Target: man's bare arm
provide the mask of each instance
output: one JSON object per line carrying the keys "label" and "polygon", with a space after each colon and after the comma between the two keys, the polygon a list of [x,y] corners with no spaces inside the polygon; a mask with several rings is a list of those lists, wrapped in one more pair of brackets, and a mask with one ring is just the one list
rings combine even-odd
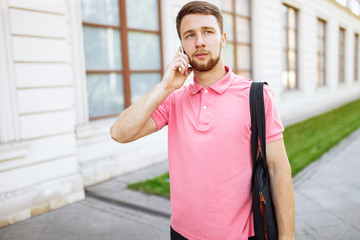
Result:
{"label": "man's bare arm", "polygon": [[295,240],[295,204],[291,172],[291,168],[288,160],[283,139],[266,144],[267,165],[269,172],[271,185],[272,197],[275,209],[279,233],[279,240]]}
{"label": "man's bare arm", "polygon": [[113,139],[122,143],[130,142],[154,132],[157,130],[157,126],[155,122],[151,117],[151,115],[156,109],[165,99],[168,96],[175,90],[181,87],[192,70],[187,68],[189,61],[188,57],[181,52],[181,48],[180,48],[168,66],[161,82],[147,94],[121,113],[111,128],[110,132]]}

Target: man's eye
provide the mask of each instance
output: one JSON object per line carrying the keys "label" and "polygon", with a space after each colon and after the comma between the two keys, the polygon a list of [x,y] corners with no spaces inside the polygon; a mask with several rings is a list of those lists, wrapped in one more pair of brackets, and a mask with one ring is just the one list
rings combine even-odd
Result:
{"label": "man's eye", "polygon": [[186,38],[190,38],[194,36],[193,34],[190,34],[186,36]]}
{"label": "man's eye", "polygon": [[213,32],[209,31],[205,31],[205,34],[211,34]]}

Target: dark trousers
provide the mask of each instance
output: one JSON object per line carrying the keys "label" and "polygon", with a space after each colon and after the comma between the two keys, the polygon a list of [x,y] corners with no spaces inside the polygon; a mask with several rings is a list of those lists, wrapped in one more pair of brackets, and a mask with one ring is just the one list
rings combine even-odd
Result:
{"label": "dark trousers", "polygon": [[[171,234],[171,240],[187,240],[187,239],[178,233],[174,230],[173,230],[171,226],[171,231],[170,236]],[[254,238],[254,237],[250,237],[249,240],[255,239]]]}

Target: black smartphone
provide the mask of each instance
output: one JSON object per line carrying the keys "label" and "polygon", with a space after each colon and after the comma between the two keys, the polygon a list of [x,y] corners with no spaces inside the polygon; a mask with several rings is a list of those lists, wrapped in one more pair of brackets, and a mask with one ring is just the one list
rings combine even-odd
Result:
{"label": "black smartphone", "polygon": [[[186,54],[187,55],[183,47],[181,45],[182,53]],[[190,64],[188,64],[188,68],[192,66]],[[189,57],[189,56],[188,56]],[[190,59],[190,58],[189,58]]]}

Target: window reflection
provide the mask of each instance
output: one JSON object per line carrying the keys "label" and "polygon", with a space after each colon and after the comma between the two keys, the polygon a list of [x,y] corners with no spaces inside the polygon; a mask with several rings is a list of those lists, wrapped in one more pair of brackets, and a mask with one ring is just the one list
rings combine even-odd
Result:
{"label": "window reflection", "polygon": [[158,34],[147,33],[139,32],[129,32],[128,35],[129,48],[130,68],[132,70],[148,70],[157,69],[155,70],[161,69],[160,54],[159,56],[160,51],[160,47],[159,38]]}
{"label": "window reflection", "polygon": [[85,64],[87,70],[95,70],[104,69],[108,70],[113,69],[122,69],[121,50],[120,43],[120,35],[119,31],[111,28],[99,28],[83,26],[83,31],[85,42],[84,41],[85,55]]}
{"label": "window reflection", "polygon": [[141,29],[152,30],[159,30],[158,13],[158,9],[157,0],[126,0],[126,6],[127,24],[129,28]]}
{"label": "window reflection", "polygon": [[359,81],[359,34],[355,34],[355,47],[354,52],[355,50],[354,58],[355,56],[354,65],[355,65],[354,70],[354,77],[355,81]]}
{"label": "window reflection", "polygon": [[112,115],[110,114],[121,112],[124,108],[123,83],[122,75],[113,73],[109,74],[87,74],[87,90],[88,96],[89,114],[90,118],[105,115]]}
{"label": "window reflection", "polygon": [[317,23],[318,29],[318,34],[317,39],[318,43],[317,58],[317,85],[318,87],[325,86],[326,82],[325,77],[325,57],[326,31],[326,23],[324,20],[318,19],[318,25]]}
{"label": "window reflection", "polygon": [[133,103],[150,91],[161,79],[161,74],[156,73],[154,74],[133,74],[131,75],[132,95],[131,93],[132,99],[132,103]]}
{"label": "window reflection", "polygon": [[89,114],[90,119],[94,119],[117,115],[126,107],[127,107],[142,94],[153,86],[155,81],[159,82],[162,71],[162,61],[160,40],[161,36],[159,9],[160,0],[82,0],[81,7],[82,7],[83,33],[86,71]]}
{"label": "window reflection", "polygon": [[81,2],[82,16],[82,20],[85,22],[89,22],[99,24],[115,25],[119,25],[119,10],[118,1],[116,0],[87,0]]}
{"label": "window reflection", "polygon": [[338,65],[339,73],[339,83],[344,83],[345,81],[345,29],[340,27],[339,30],[339,67]]}
{"label": "window reflection", "polygon": [[284,89],[289,90],[298,88],[297,73],[297,30],[297,10],[287,5],[283,5],[284,21],[284,31],[283,29],[284,40],[283,47],[284,45],[283,64],[283,70],[281,78],[282,85]]}
{"label": "window reflection", "polygon": [[234,72],[240,75],[245,74],[247,78],[251,76],[251,32],[250,1],[248,0],[221,0],[224,19],[224,31],[227,35],[227,43],[223,51],[224,63],[230,66]]}

